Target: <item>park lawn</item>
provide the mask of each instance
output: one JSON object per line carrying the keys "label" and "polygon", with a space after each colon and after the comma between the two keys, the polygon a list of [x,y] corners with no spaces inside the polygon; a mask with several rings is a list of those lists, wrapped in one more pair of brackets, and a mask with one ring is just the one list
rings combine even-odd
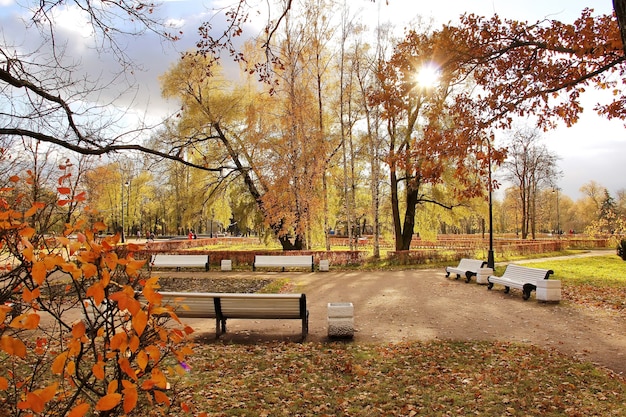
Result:
{"label": "park lawn", "polygon": [[458,416],[462,415],[511,416],[626,416],[626,380],[610,372],[570,358],[554,350],[547,350],[527,345],[508,343],[435,341],[431,342],[409,342],[385,345],[342,343],[262,343],[251,345],[238,345],[218,343],[198,346],[189,363],[191,369],[174,387],[177,399],[193,406],[194,412],[214,416]]}
{"label": "park lawn", "polygon": [[596,257],[586,257],[565,259],[561,260],[538,261],[531,263],[526,263],[523,265],[545,269],[552,269],[555,273],[549,279],[558,279],[570,285],[589,285],[601,287],[607,286],[612,287],[626,287],[626,262],[617,256],[598,256]]}
{"label": "park lawn", "polygon": [[617,256],[599,256],[595,257],[576,258],[528,263],[523,264],[527,266],[553,270],[554,272],[550,279],[562,280],[562,299],[566,302],[590,308],[602,309],[608,312],[626,316],[626,262]]}

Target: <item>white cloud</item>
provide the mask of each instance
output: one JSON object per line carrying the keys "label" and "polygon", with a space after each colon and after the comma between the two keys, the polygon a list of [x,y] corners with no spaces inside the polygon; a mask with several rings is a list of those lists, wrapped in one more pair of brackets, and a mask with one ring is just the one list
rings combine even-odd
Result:
{"label": "white cloud", "polygon": [[185,24],[185,19],[167,19],[165,23],[166,26],[174,28],[182,28]]}
{"label": "white cloud", "polygon": [[89,22],[87,13],[76,6],[57,6],[53,11],[53,18],[58,28],[73,34],[78,35],[84,38],[90,38],[93,34],[93,30],[91,25]]}

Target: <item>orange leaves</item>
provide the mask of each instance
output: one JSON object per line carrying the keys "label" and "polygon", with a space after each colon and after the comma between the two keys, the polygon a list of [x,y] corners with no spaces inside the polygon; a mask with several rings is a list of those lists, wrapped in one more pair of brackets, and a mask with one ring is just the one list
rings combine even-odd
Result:
{"label": "orange leaves", "polygon": [[115,270],[118,264],[118,257],[116,253],[114,252],[107,252],[104,258],[106,265],[110,270]]}
{"label": "orange leaves", "polygon": [[86,415],[90,408],[90,405],[87,403],[82,403],[73,408],[68,415],[68,417],[82,417]]}
{"label": "orange leaves", "polygon": [[89,287],[86,292],[86,296],[92,298],[96,306],[100,306],[105,298],[105,294],[104,287],[100,281],[98,281]]}
{"label": "orange leaves", "polygon": [[38,261],[34,263],[33,264],[32,270],[31,272],[33,279],[38,285],[42,285],[46,278],[47,273],[47,269],[45,261],[41,260],[43,261]]}
{"label": "orange leaves", "polygon": [[39,288],[35,288],[32,292],[28,288],[24,288],[22,294],[22,299],[27,303],[29,303],[41,296],[41,292]]}
{"label": "orange leaves", "polygon": [[75,339],[81,339],[86,333],[86,327],[84,322],[82,321],[78,321],[80,322],[75,323],[72,328],[72,337]]}
{"label": "orange leaves", "polygon": [[45,388],[27,393],[25,401],[22,401],[17,404],[18,409],[25,410],[31,410],[36,413],[40,413],[44,411],[46,403],[50,402],[54,398],[59,384],[55,383]]}
{"label": "orange leaves", "polygon": [[105,363],[102,361],[98,361],[97,363],[93,365],[92,370],[93,375],[99,380],[104,380],[105,376]]}
{"label": "orange leaves", "polygon": [[151,377],[143,382],[141,388],[147,391],[157,389],[167,389],[167,380],[165,376],[161,370],[157,368],[153,368],[151,372]]}
{"label": "orange leaves", "polygon": [[36,231],[34,228],[30,227],[26,226],[28,227],[22,227],[20,230],[19,234],[21,237],[29,239],[32,238]]}
{"label": "orange leaves", "polygon": [[126,271],[129,275],[133,277],[137,276],[139,270],[144,266],[147,261],[148,260],[138,260],[130,259],[129,261],[125,263],[126,267]]}
{"label": "orange leaves", "polygon": [[144,372],[149,362],[149,357],[147,353],[143,350],[138,353],[137,358],[137,363],[141,370]]}
{"label": "orange leaves", "polygon": [[155,400],[157,403],[162,404],[169,406],[170,405],[170,401],[167,395],[163,392],[159,390],[158,390],[153,391],[153,392]]}
{"label": "orange leaves", "polygon": [[39,314],[35,313],[29,313],[27,314],[22,314],[16,317],[11,321],[10,326],[13,328],[18,329],[33,330],[37,328],[39,324],[41,318]]}
{"label": "orange leaves", "polygon": [[136,381],[138,380],[137,373],[132,367],[129,361],[126,357],[121,357],[118,361],[121,370],[129,377],[133,380]]}
{"label": "orange leaves", "polygon": [[110,299],[117,302],[120,310],[128,310],[132,316],[138,313],[141,308],[141,304],[135,297],[135,293],[131,286],[125,286],[122,291],[115,292],[109,296]]}
{"label": "orange leaves", "polygon": [[108,411],[114,408],[120,403],[122,399],[122,395],[118,393],[112,393],[106,395],[99,400],[96,405],[96,411]]}
{"label": "orange leaves", "polygon": [[0,305],[0,324],[5,322],[8,313],[9,314],[11,311],[11,307],[7,305]]}
{"label": "orange leaves", "polygon": [[[182,333],[152,318],[152,311],[135,298],[146,280],[148,297],[152,302],[159,301],[157,280],[140,276],[146,261],[133,259],[132,253],[140,248],[135,245],[118,246],[119,237],[101,237],[100,232],[106,230],[106,224],[97,221],[90,229],[82,230],[87,223],[67,224],[61,237],[45,237],[36,222],[38,211],[45,205],[37,202],[30,207],[23,206],[25,199],[14,191],[12,200],[0,198],[0,227],[5,233],[0,245],[10,256],[13,266],[24,272],[15,275],[17,280],[11,298],[25,308],[22,315],[10,305],[0,305],[0,323],[6,331],[0,333],[0,354],[7,360],[0,373],[0,388],[7,407],[24,415],[57,414],[63,410],[69,417],[79,417],[111,411],[116,414],[130,414],[146,396],[152,407],[171,404],[164,390],[167,386],[166,376],[176,372],[163,358],[183,355],[187,351],[177,344]],[[60,284],[59,289],[66,292],[58,297],[42,297],[43,289],[53,271]],[[72,188],[63,182],[58,189],[67,201],[84,199],[84,193],[71,197]],[[51,322],[45,333],[32,332],[42,326],[39,311],[50,311]],[[100,400],[92,395],[104,386],[108,388]],[[19,211],[11,207],[15,201],[20,202]],[[30,217],[29,222],[38,226],[34,228],[23,221]],[[9,317],[13,310],[18,317]],[[35,181],[29,173],[31,184]]]}
{"label": "orange leaves", "polygon": [[25,358],[27,353],[25,344],[21,340],[17,339],[5,334],[0,339],[0,348],[5,352],[10,355],[14,355],[21,358]]}
{"label": "orange leaves", "polygon": [[61,264],[61,269],[65,272],[71,275],[74,280],[79,280],[82,276],[82,271],[75,263],[69,262],[62,265]]}
{"label": "orange leaves", "polygon": [[157,362],[161,359],[161,353],[159,349],[155,346],[154,345],[150,345],[145,348],[146,353],[152,361]]}
{"label": "orange leaves", "polygon": [[81,265],[81,269],[84,277],[88,279],[97,276],[98,270],[96,266],[96,265],[89,263],[85,263]]}
{"label": "orange leaves", "polygon": [[107,228],[106,224],[100,221],[94,223],[93,228],[94,232],[101,232],[106,230]]}
{"label": "orange leaves", "polygon": [[124,388],[122,392],[124,393],[123,409],[125,413],[129,413],[131,411],[136,407],[138,399],[138,391],[136,385],[131,383],[130,381],[122,380]]}
{"label": "orange leaves", "polygon": [[112,337],[110,343],[110,349],[114,351],[118,351],[122,352],[126,350],[128,346],[128,337],[126,333],[124,332],[119,332]]}
{"label": "orange leaves", "polygon": [[58,355],[53,362],[51,369],[54,374],[60,375],[64,373],[65,366],[69,355],[69,351],[65,351]]}
{"label": "orange leaves", "polygon": [[147,324],[148,319],[147,314],[142,310],[138,310],[133,316],[132,320],[132,324],[134,329],[140,337],[142,335]]}

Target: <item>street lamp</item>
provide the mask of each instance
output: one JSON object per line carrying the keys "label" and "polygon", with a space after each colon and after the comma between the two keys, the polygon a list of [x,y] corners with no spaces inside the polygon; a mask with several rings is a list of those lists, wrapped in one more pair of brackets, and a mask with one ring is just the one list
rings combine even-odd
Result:
{"label": "street lamp", "polygon": [[488,200],[489,208],[488,214],[489,218],[489,246],[487,264],[488,268],[495,268],[495,263],[493,247],[493,207],[492,196],[493,192],[492,187],[492,169],[491,146],[491,142],[489,138],[487,139],[488,145],[488,177],[489,185],[488,183],[489,201]]}
{"label": "street lamp", "polygon": [[211,211],[211,220],[210,233],[210,237],[213,238],[213,225],[214,221],[215,211],[213,208]]}
{"label": "street lamp", "polygon": [[121,192],[121,210],[122,208],[121,217],[121,224],[122,228],[121,235],[121,243],[125,243],[125,232],[124,211],[124,188],[129,186],[129,183],[130,182],[126,181],[122,183]]}

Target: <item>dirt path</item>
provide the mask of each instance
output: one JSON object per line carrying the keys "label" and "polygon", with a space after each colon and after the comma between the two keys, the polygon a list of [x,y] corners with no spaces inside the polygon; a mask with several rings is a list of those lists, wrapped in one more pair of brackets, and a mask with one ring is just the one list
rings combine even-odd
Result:
{"label": "dirt path", "polygon": [[[353,302],[355,317],[355,343],[382,343],[409,340],[494,340],[528,343],[547,348],[553,348],[573,356],[626,375],[626,328],[623,318],[579,307],[563,302],[559,304],[538,303],[533,296],[527,301],[523,301],[520,291],[512,290],[508,295],[498,288],[488,291],[485,286],[445,277],[442,269],[431,270],[307,273],[262,273],[268,276],[292,279],[296,286],[294,291],[306,293],[310,317],[310,331],[306,341],[327,341],[327,304],[331,302]],[[300,323],[295,320],[231,320],[227,333],[222,339],[228,342],[252,343],[263,340],[297,340],[300,334]],[[209,340],[214,337],[214,320],[193,319],[187,322],[197,330],[199,337]],[[231,276],[250,277],[249,273],[238,272]],[[227,273],[217,273],[222,278]]]}

